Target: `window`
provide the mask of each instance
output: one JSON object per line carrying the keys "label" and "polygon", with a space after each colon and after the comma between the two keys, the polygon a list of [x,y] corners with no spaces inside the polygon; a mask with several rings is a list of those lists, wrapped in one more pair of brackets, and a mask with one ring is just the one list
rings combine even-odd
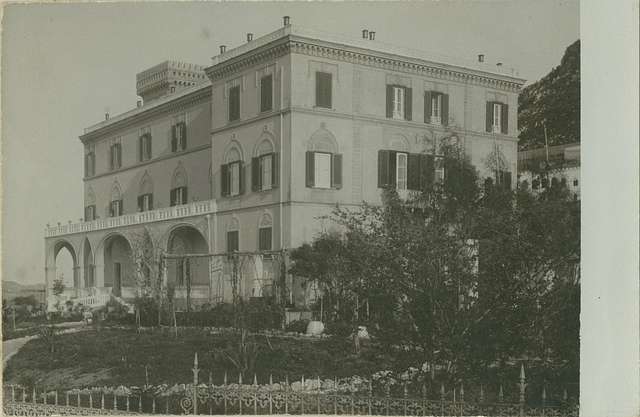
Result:
{"label": "window", "polygon": [[94,205],[90,205],[86,207],[85,208],[85,221],[91,221],[96,219],[96,206]]}
{"label": "window", "polygon": [[229,93],[228,112],[229,121],[239,120],[240,116],[240,86],[234,86],[229,89]]}
{"label": "window", "polygon": [[332,74],[323,72],[316,72],[316,107],[328,108],[332,108]]}
{"label": "window", "polygon": [[227,252],[239,251],[239,231],[235,230],[236,231],[228,231],[227,234]]}
{"label": "window", "polygon": [[183,187],[178,187],[171,190],[170,191],[170,205],[173,206],[187,204],[187,187],[181,186]]}
{"label": "window", "polygon": [[422,190],[425,185],[434,183],[434,177],[436,170],[434,164],[434,159],[433,155],[407,153],[388,150],[380,150],[378,153],[378,188],[394,187],[400,190]]}
{"label": "window", "polygon": [[574,179],[573,182],[573,186],[576,187],[577,187],[579,183],[578,179]]}
{"label": "window", "polygon": [[[172,152],[176,152],[181,151],[186,149],[187,143],[187,139],[186,122],[178,122],[172,126],[172,135],[171,146]],[[149,156],[151,149],[151,143],[149,138]]]}
{"label": "window", "polygon": [[244,194],[244,165],[242,161],[235,158],[239,158],[239,152],[238,154],[233,156],[230,162],[221,166],[221,192],[222,196],[235,196]]}
{"label": "window", "polygon": [[190,276],[190,262],[188,258],[181,258],[176,261],[176,285],[181,287],[185,285],[185,282],[189,282]]}
{"label": "window", "polygon": [[95,154],[94,152],[90,152],[85,155],[85,176],[89,177],[95,175]]}
{"label": "window", "polygon": [[407,163],[408,153],[402,153],[398,152],[396,155],[396,189],[401,190],[407,190]]}
{"label": "window", "polygon": [[117,169],[121,167],[121,146],[120,142],[115,144],[111,145],[110,152],[110,169],[113,170]]}
{"label": "window", "polygon": [[145,133],[139,137],[139,145],[138,149],[139,159],[140,162],[145,161],[151,159],[151,142],[152,138],[150,133]]}
{"label": "window", "polygon": [[425,123],[447,126],[448,124],[448,111],[449,104],[448,95],[439,92],[427,91],[425,94],[425,101],[424,105],[425,111],[424,119]]}
{"label": "window", "polygon": [[271,152],[252,159],[252,191],[263,191],[272,189],[277,187],[278,179],[278,162],[276,153]]}
{"label": "window", "polygon": [[117,200],[111,201],[110,206],[110,217],[117,217],[122,215],[123,213],[123,200],[119,199],[121,200]]}
{"label": "window", "polygon": [[401,120],[412,120],[412,92],[411,88],[394,85],[387,85],[386,102],[386,117]]}
{"label": "window", "polygon": [[273,106],[272,82],[273,78],[271,74],[262,77],[260,83],[261,90],[260,94],[261,98],[261,107],[260,105],[261,112],[271,111]]}
{"label": "window", "polygon": [[259,242],[258,249],[261,251],[268,251],[272,249],[272,227],[260,227],[259,230]]}
{"label": "window", "polygon": [[240,195],[240,162],[235,162],[229,165],[229,172],[230,194],[231,196]]}
{"label": "window", "polygon": [[148,193],[138,196],[138,211],[141,212],[152,210],[153,210],[153,196],[151,193]]}
{"label": "window", "polygon": [[306,154],[306,186],[310,188],[338,189],[342,187],[342,155],[325,152],[320,152],[308,151]]}
{"label": "window", "polygon": [[492,133],[497,133],[508,134],[508,105],[500,102],[486,102],[486,131]]}

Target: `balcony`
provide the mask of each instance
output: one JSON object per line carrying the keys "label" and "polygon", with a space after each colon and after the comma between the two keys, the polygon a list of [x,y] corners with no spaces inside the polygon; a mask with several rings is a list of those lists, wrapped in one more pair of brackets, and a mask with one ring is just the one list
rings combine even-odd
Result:
{"label": "balcony", "polygon": [[85,222],[69,223],[45,228],[45,237],[47,238],[78,233],[82,233],[101,230],[135,225],[163,221],[208,214],[215,212],[217,206],[215,200],[207,200],[203,201],[198,201],[183,205],[161,208],[154,210],[123,215],[118,217],[113,217]]}

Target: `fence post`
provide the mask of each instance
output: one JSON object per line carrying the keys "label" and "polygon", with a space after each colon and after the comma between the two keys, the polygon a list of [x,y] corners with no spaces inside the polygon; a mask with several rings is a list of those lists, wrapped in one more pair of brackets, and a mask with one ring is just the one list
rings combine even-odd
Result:
{"label": "fence post", "polygon": [[484,402],[484,393],[483,386],[481,383],[480,385],[479,402],[482,403]]}
{"label": "fence post", "polygon": [[89,397],[89,408],[93,408],[92,393],[90,390]]}
{"label": "fence post", "polygon": [[408,391],[407,382],[404,383],[403,392],[403,415],[406,416],[407,410],[407,405]]}
{"label": "fence post", "polygon": [[114,392],[113,396],[114,394],[113,409],[116,410],[117,410],[117,395],[115,391]]}
{"label": "fence post", "polygon": [[499,388],[498,400],[501,404],[502,403],[504,399],[503,388],[501,384]]}
{"label": "fence post", "polygon": [[254,372],[254,378],[253,382],[254,390],[254,415],[257,415],[257,395],[258,389],[257,380],[257,376]]}
{"label": "fence post", "polygon": [[334,415],[337,415],[337,404],[338,386],[337,377],[334,377],[334,389],[335,391],[333,396],[334,400]]}
{"label": "fence post", "polygon": [[546,405],[546,388],[543,384],[542,394],[541,397],[542,401],[542,405],[543,413],[544,415],[544,409]]}
{"label": "fence post", "polygon": [[286,375],[285,378],[285,414],[288,414],[288,394],[289,384],[288,375]]}
{"label": "fence post", "polygon": [[271,373],[269,376],[269,382],[270,386],[268,391],[269,399],[269,415],[272,415],[273,413],[272,406],[273,408],[272,397],[273,378]]}
{"label": "fence post", "polygon": [[15,386],[13,385],[11,385],[11,397],[12,401],[15,401]]}
{"label": "fence post", "polygon": [[101,409],[104,409],[105,407],[104,390],[101,394]]}
{"label": "fence post", "polygon": [[36,391],[36,387],[34,384],[32,395],[32,401],[35,405],[37,401]]}
{"label": "fence post", "polygon": [[423,411],[422,415],[424,416],[426,415],[427,401],[427,389],[425,384],[423,382],[421,390],[422,392]]}
{"label": "fence post", "polygon": [[79,390],[76,397],[77,401],[77,407],[80,407],[81,402],[80,399],[80,394]]}
{"label": "fence post", "polygon": [[55,393],[55,399],[54,399],[56,407],[58,404],[58,391],[56,388]]}
{"label": "fence post", "polygon": [[444,385],[445,384],[441,383],[440,395],[441,403],[441,412],[444,417],[445,414],[445,390]]}
{"label": "fence post", "polygon": [[156,400],[154,395],[152,398],[152,414],[155,414],[156,412]]}
{"label": "fence post", "polygon": [[[372,405],[373,393],[372,382],[372,378],[370,378],[369,381],[369,389],[368,408],[368,415],[372,415]],[[319,411],[318,414],[320,414]]]}
{"label": "fence post", "polygon": [[[317,377],[318,388],[317,389],[317,413],[319,416],[320,412],[320,404],[321,386],[321,381],[319,375]],[[369,410],[369,414],[371,414],[370,409]]]}
{"label": "fence post", "polygon": [[197,407],[197,397],[198,375],[198,371],[199,373],[198,364],[198,358],[197,351],[194,356],[194,362],[192,372],[193,370],[193,414],[196,415],[198,414]]}
{"label": "fence post", "polygon": [[304,409],[305,391],[305,379],[303,374],[302,376],[301,383],[302,387],[302,391],[300,397],[301,410],[301,414],[304,414]]}
{"label": "fence post", "polygon": [[138,399],[139,397],[138,406],[138,412],[142,413],[142,393],[140,393]]}
{"label": "fence post", "polygon": [[223,394],[224,412],[226,415],[227,411],[227,372],[225,371],[223,379]]}
{"label": "fence post", "polygon": [[520,389],[519,402],[520,410],[520,417],[524,417],[525,389],[526,386],[525,381],[525,375],[524,364],[521,364],[520,377],[519,387]]}

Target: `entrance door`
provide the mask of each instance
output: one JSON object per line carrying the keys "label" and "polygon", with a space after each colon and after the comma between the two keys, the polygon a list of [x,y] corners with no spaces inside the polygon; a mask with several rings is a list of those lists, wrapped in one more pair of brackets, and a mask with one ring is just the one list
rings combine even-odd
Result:
{"label": "entrance door", "polygon": [[121,296],[121,263],[114,263],[114,277],[112,293],[116,296]]}

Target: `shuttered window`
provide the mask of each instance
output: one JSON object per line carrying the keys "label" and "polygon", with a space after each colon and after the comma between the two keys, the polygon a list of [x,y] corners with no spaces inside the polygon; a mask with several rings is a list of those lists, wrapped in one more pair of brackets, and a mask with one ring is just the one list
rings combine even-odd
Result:
{"label": "shuttered window", "polygon": [[227,234],[227,252],[239,251],[239,233],[236,229],[236,231],[228,231]]}
{"label": "shuttered window", "polygon": [[412,89],[407,87],[394,85],[387,85],[386,92],[386,117],[401,120],[412,120]]}
{"label": "shuttered window", "polygon": [[95,154],[94,152],[90,152],[86,154],[85,159],[85,176],[89,177],[90,176],[94,176],[95,174]]}
{"label": "shuttered window", "polygon": [[324,108],[332,108],[332,74],[323,72],[316,72],[316,106]]}
{"label": "shuttered window", "polygon": [[269,153],[260,156],[252,158],[251,170],[252,190],[256,192],[268,190],[278,187],[278,161],[276,153]]}
{"label": "shuttered window", "polygon": [[380,150],[378,153],[378,187],[383,188],[392,187],[401,190],[421,190],[427,185],[433,183],[435,174],[434,158],[432,155],[407,153],[388,150]]}
{"label": "shuttered window", "polygon": [[264,227],[259,229],[259,245],[258,249],[261,251],[267,251],[272,249],[272,227]]}
{"label": "shuttered window", "polygon": [[86,207],[85,208],[85,221],[91,221],[95,220],[96,216],[96,206],[94,205],[90,205]]}
{"label": "shuttered window", "polygon": [[508,134],[508,105],[503,103],[495,102],[486,102],[486,132]]}
{"label": "shuttered window", "polygon": [[507,171],[498,170],[497,172],[496,170],[496,185],[509,190],[511,189],[512,179],[512,177],[511,172]]}
{"label": "shuttered window", "polygon": [[187,187],[178,187],[170,190],[170,206],[173,206],[187,204],[188,196]]}
{"label": "shuttered window", "polygon": [[229,89],[229,98],[228,107],[229,105],[228,111],[229,121],[239,120],[240,116],[240,86],[234,86]]}
{"label": "shuttered window", "polygon": [[310,188],[338,189],[342,188],[342,155],[323,152],[308,151],[306,154],[306,186]]}
{"label": "shuttered window", "polygon": [[425,100],[424,104],[425,112],[424,119],[425,123],[447,126],[448,125],[449,111],[449,98],[448,94],[432,91],[427,91],[425,94]]}
{"label": "shuttered window", "polygon": [[152,210],[153,210],[153,195],[150,193],[146,193],[148,194],[143,194],[139,196],[138,197],[138,211],[141,212]]}
{"label": "shuttered window", "polygon": [[123,201],[121,200],[115,200],[110,202],[110,217],[117,217],[122,215],[123,213]]}
{"label": "shuttered window", "polygon": [[269,111],[272,110],[273,104],[273,78],[271,74],[261,78],[260,84],[261,90],[261,112]]}
{"label": "shuttered window", "polygon": [[151,159],[152,147],[151,149],[152,138],[150,133],[145,133],[139,137],[138,148],[139,161],[145,161]]}
{"label": "shuttered window", "polygon": [[110,169],[113,170],[117,169],[121,167],[121,146],[120,142],[115,144],[111,145],[110,152]]}
{"label": "shuttered window", "polygon": [[240,195],[240,162],[235,162],[230,164],[229,165],[229,181],[230,187],[229,191],[231,196]]}

